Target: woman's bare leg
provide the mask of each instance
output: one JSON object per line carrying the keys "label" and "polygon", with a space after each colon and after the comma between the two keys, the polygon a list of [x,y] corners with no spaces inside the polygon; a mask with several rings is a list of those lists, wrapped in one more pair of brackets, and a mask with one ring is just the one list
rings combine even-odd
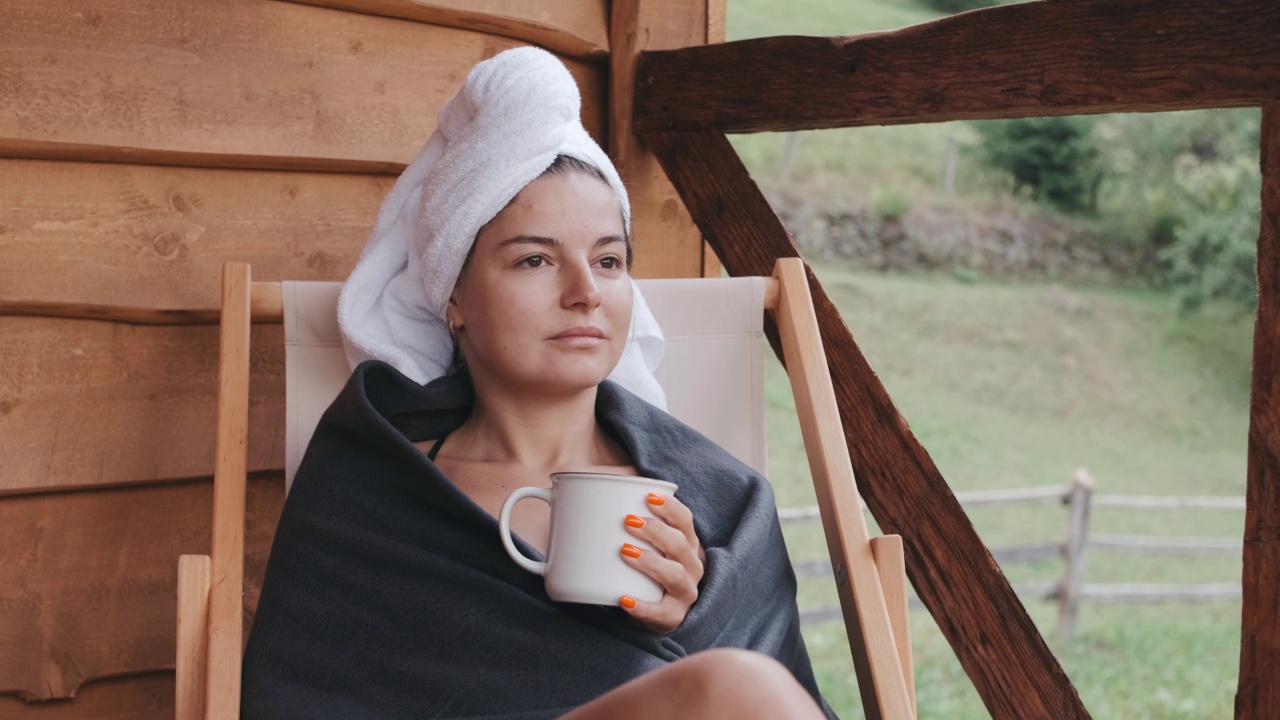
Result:
{"label": "woman's bare leg", "polygon": [[637,678],[563,716],[562,720],[631,720],[679,718],[731,719],[738,720],[785,718],[799,720],[822,720],[825,716],[810,695],[783,665],[767,655],[751,651],[734,649],[716,649],[695,654]]}

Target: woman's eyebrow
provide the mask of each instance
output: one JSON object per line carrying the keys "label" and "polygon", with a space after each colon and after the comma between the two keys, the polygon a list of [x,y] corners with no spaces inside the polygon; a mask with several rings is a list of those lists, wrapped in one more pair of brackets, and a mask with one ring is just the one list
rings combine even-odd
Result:
{"label": "woman's eyebrow", "polygon": [[[557,247],[561,245],[560,241],[550,237],[520,234],[500,242],[498,247],[503,248],[511,245],[522,244],[531,244],[549,247]],[[613,243],[626,243],[626,237],[619,235],[609,235],[599,238],[593,245],[594,249]]]}

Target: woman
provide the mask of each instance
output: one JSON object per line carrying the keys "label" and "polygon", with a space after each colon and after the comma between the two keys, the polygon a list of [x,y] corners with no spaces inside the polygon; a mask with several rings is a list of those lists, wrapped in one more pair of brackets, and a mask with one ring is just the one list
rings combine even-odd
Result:
{"label": "woman", "polygon": [[[568,73],[548,54],[523,47],[482,63],[441,113],[440,130],[390,194],[377,228],[344,292],[340,317],[356,371],[316,429],[280,521],[244,663],[244,717],[568,717],[576,720],[638,717],[824,717],[799,630],[794,586],[767,481],[627,387],[660,402],[638,331],[651,322],[630,278],[629,211],[615,170],[578,124],[576,88],[559,117],[575,127],[549,141],[530,140],[499,126],[486,141],[459,146],[472,157],[450,155],[492,106],[524,121],[554,103]],[[541,578],[517,568],[502,550],[494,519],[507,495],[518,486],[549,486],[552,472],[587,469],[657,477],[678,483],[679,497],[651,496],[648,516],[617,519],[657,551],[618,548],[625,561],[662,584],[665,595],[653,604],[622,596],[616,608],[558,603],[546,597]],[[518,504],[511,521],[524,554],[540,557],[547,547],[549,515]],[[428,208],[439,198],[471,198],[472,209],[458,208],[439,224]],[[459,242],[455,228],[469,216],[479,229]],[[407,228],[412,239],[388,240]],[[400,254],[404,264],[378,262]]]}

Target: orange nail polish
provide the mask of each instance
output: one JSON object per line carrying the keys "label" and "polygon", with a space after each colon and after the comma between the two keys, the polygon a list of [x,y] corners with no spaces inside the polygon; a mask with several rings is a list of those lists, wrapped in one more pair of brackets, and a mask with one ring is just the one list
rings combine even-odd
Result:
{"label": "orange nail polish", "polygon": [[647,498],[649,503],[655,505],[660,506],[665,504],[666,500],[665,496],[655,493],[649,493]]}
{"label": "orange nail polish", "polygon": [[620,600],[620,605],[625,608],[630,609],[634,609],[636,606],[636,602],[631,596],[624,595]]}
{"label": "orange nail polish", "polygon": [[637,528],[643,528],[646,523],[645,519],[633,514],[628,514],[625,520],[625,524],[630,527]]}
{"label": "orange nail polish", "polygon": [[644,552],[638,547],[628,543],[624,543],[621,550],[622,554],[632,558],[640,558]]}

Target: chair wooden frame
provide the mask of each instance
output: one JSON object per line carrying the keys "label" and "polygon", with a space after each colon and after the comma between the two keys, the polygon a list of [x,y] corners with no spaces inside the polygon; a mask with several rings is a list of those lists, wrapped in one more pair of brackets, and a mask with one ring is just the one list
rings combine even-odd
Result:
{"label": "chair wooden frame", "polygon": [[[792,387],[867,718],[904,719],[915,718],[915,699],[909,631],[905,565],[900,535],[870,537],[855,483],[803,262],[796,258],[778,259],[772,278],[767,279],[764,308],[774,314]],[[234,720],[239,717],[241,668],[249,374],[249,335],[251,322],[283,323],[283,306],[280,282],[252,283],[248,263],[225,263],[222,272],[217,427],[211,555],[182,555],[179,560],[175,707],[178,720]]]}

